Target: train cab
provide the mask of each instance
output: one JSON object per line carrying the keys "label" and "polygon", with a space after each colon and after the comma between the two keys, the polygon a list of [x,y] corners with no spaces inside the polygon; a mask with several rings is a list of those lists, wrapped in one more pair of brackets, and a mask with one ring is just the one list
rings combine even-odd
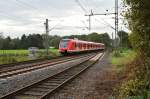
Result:
{"label": "train cab", "polygon": [[61,54],[66,53],[67,53],[67,52],[69,45],[70,40],[68,39],[63,39],[60,41],[59,48],[60,53],[63,53]]}

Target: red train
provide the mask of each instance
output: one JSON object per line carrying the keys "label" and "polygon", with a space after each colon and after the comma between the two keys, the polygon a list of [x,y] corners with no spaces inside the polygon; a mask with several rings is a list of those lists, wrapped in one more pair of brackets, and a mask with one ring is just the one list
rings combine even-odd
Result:
{"label": "red train", "polygon": [[84,52],[98,50],[104,50],[105,49],[105,45],[102,43],[98,43],[92,42],[84,41],[73,39],[63,39],[60,41],[59,48],[60,53],[64,54],[73,53],[80,52]]}

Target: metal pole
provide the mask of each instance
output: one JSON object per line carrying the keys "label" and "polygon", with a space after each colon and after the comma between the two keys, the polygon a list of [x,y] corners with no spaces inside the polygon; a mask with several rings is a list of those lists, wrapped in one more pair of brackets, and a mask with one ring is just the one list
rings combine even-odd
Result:
{"label": "metal pole", "polygon": [[91,15],[89,15],[89,33],[91,29]]}
{"label": "metal pole", "polygon": [[89,16],[89,33],[91,29],[91,16],[93,16],[93,12],[91,8],[91,13],[87,16]]}
{"label": "metal pole", "polygon": [[123,40],[122,36],[123,38],[122,33],[122,27],[121,25],[121,29],[120,40],[120,47],[122,51],[123,45],[123,41],[121,40]]}
{"label": "metal pole", "polygon": [[112,34],[112,48],[114,44],[113,45],[114,39],[113,41],[114,36],[113,35],[113,31]]}
{"label": "metal pole", "polygon": [[115,42],[114,46],[115,44],[115,49],[117,49],[117,40],[118,28],[118,0],[115,0]]}
{"label": "metal pole", "polygon": [[49,34],[49,30],[48,19],[46,19],[45,27],[46,31],[46,41],[45,39],[46,43],[45,41],[46,47],[46,54],[48,55],[49,46],[48,42],[49,44],[48,40],[49,42],[48,38]]}

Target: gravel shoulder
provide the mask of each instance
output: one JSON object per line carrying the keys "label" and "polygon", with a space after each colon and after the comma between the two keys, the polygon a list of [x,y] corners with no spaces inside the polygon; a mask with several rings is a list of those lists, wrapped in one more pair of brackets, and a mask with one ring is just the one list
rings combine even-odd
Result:
{"label": "gravel shoulder", "polygon": [[109,54],[110,53],[106,52],[103,58],[98,61],[98,62],[83,73],[78,77],[76,78],[72,81],[66,85],[60,90],[56,93],[51,96],[50,99],[110,99],[114,98],[111,96],[116,96],[116,92],[115,94],[114,90],[121,81],[121,79],[114,69],[109,58]]}
{"label": "gravel shoulder", "polygon": [[77,59],[63,63],[54,65],[52,66],[50,66],[36,70],[29,72],[17,75],[13,75],[15,76],[0,79],[0,97],[9,93],[13,91],[15,91],[23,87],[25,87],[32,84],[33,83],[37,82],[49,77],[62,71],[66,69],[67,68],[69,68],[83,62],[84,61],[88,59],[88,56],[87,58],[81,59]]}

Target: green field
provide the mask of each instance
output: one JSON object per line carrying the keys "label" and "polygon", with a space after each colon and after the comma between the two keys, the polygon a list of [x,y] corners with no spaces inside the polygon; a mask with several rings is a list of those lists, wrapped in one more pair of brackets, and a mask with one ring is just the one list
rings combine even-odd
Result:
{"label": "green field", "polygon": [[[24,54],[24,55],[29,53],[29,51],[27,50],[0,50],[0,55],[7,54]],[[58,49],[50,49],[49,51],[54,53],[58,55],[59,54]],[[42,52],[46,50],[42,49],[40,49],[41,52],[42,50]]]}
{"label": "green field", "polygon": [[[34,59],[28,56],[29,52],[28,50],[0,50],[0,64],[6,64],[11,63],[25,61],[32,60]],[[50,49],[49,52],[49,57],[51,57],[51,58],[60,56],[60,54],[58,50],[59,49]],[[40,49],[38,53],[39,54],[37,58],[36,59],[42,58],[46,57],[46,53],[44,49]]]}
{"label": "green field", "polygon": [[0,55],[9,54],[28,54],[30,52],[27,50],[0,50]]}
{"label": "green field", "polygon": [[136,55],[136,54],[133,50],[125,49],[123,51],[122,49],[122,54],[121,52],[119,56],[115,56],[114,53],[114,51],[111,55],[110,58],[113,65],[119,69],[123,69],[123,66],[131,62],[135,59]]}

